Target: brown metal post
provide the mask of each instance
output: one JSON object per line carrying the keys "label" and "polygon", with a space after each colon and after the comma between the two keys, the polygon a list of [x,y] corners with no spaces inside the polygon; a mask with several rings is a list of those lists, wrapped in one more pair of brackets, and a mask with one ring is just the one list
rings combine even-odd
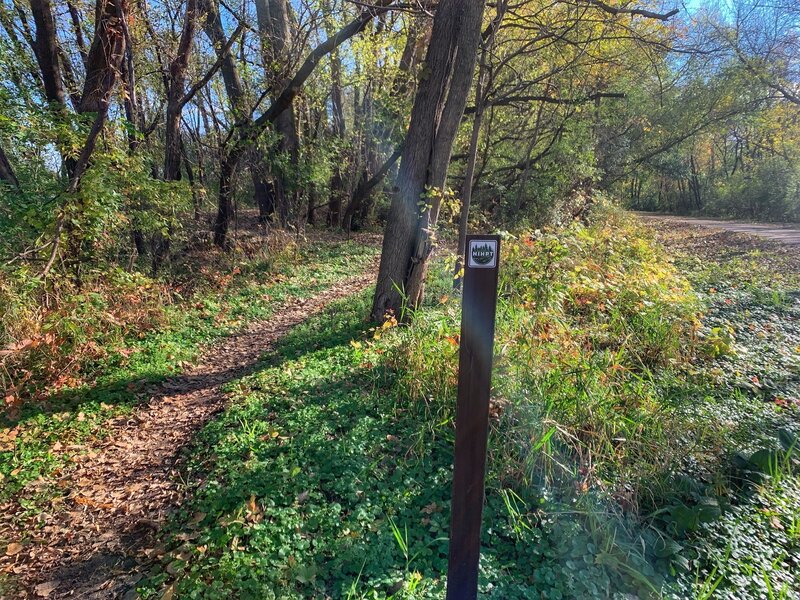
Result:
{"label": "brown metal post", "polygon": [[497,294],[500,241],[499,236],[467,235],[463,295],[457,408],[456,415],[456,432],[447,589],[447,600],[471,600],[477,598],[478,570],[488,431],[489,402]]}

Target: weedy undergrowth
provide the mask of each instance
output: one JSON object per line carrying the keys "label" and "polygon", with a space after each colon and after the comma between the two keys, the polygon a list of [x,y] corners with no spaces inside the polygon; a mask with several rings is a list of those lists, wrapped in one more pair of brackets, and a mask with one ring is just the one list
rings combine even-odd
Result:
{"label": "weedy undergrowth", "polygon": [[[744,590],[745,597],[778,597],[795,592],[799,528],[792,433],[768,435],[783,411],[794,410],[788,399],[765,404],[752,380],[727,370],[741,367],[751,338],[742,331],[742,318],[724,324],[695,278],[691,284],[648,231],[614,211],[601,211],[589,226],[575,224],[563,232],[537,231],[507,235],[503,252],[480,579],[482,598],[535,598],[710,597],[722,591]],[[391,314],[380,324],[366,324],[367,297],[345,301],[286,336],[262,370],[233,386],[234,404],[198,440],[200,451],[189,469],[205,476],[173,526],[161,563],[141,590],[149,597],[166,588],[189,597],[221,598],[233,594],[263,597],[441,598],[445,584],[449,507],[460,312],[447,265],[433,266],[427,305],[405,326]],[[741,449],[739,469],[732,457]]]}
{"label": "weedy undergrowth", "polygon": [[[691,582],[703,552],[691,548],[694,533],[720,518],[729,503],[730,482],[726,464],[736,443],[763,413],[746,408],[751,402],[746,397],[720,398],[724,386],[709,376],[707,364],[741,353],[733,327],[724,323],[708,327],[704,313],[708,304],[649,231],[625,215],[601,207],[590,225],[575,224],[560,232],[541,230],[507,235],[503,245],[493,384],[489,492],[499,494],[517,538],[526,532],[526,522],[552,534],[574,526],[574,537],[592,559],[603,575],[585,577],[601,593],[628,589],[645,596],[669,593],[676,579]],[[444,296],[411,325],[393,333],[400,341],[387,360],[397,374],[399,390],[415,409],[428,415],[415,449],[452,427],[457,370],[459,315],[457,303]],[[756,461],[771,458],[763,468],[773,485],[792,474],[787,454],[750,451]],[[783,293],[763,292],[759,298],[773,309],[782,303]],[[730,410],[742,415],[751,410],[752,418],[732,420]],[[552,557],[540,568],[552,568]]]}
{"label": "weedy undergrowth", "polygon": [[141,275],[119,272],[120,279],[84,280],[85,290],[77,292],[65,284],[60,301],[50,309],[26,312],[35,298],[19,299],[13,313],[0,318],[0,334],[7,340],[15,340],[27,330],[28,339],[17,342],[14,351],[0,356],[0,376],[13,383],[5,393],[13,399],[0,419],[0,500],[17,497],[26,512],[35,513],[64,493],[48,479],[52,472],[69,464],[72,456],[83,452],[86,440],[106,436],[105,422],[128,411],[139,402],[148,399],[148,386],[179,372],[198,357],[203,346],[235,331],[249,321],[268,317],[282,302],[314,295],[339,280],[360,272],[378,249],[345,241],[312,243],[299,247],[283,240],[282,251],[265,246],[258,251],[222,258],[215,268],[206,262],[182,265],[186,278],[194,268],[203,271],[193,290],[179,291],[181,284],[154,281]]}

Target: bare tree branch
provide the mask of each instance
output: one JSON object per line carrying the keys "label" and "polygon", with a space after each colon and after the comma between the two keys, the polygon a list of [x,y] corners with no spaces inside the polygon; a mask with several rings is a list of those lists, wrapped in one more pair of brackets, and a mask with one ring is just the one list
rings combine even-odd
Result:
{"label": "bare tree branch", "polygon": [[189,88],[179,102],[179,110],[183,108],[194,96],[194,95],[208,83],[222,66],[225,59],[225,55],[233,45],[238,37],[246,27],[245,22],[240,22],[238,26],[224,46],[218,52],[218,58],[202,78]]}
{"label": "bare tree branch", "polygon": [[635,8],[633,9],[613,7],[600,0],[586,0],[591,4],[610,14],[616,15],[627,14],[634,16],[641,16],[647,18],[663,21],[667,21],[672,17],[679,13],[679,9],[675,8],[666,13],[658,13],[648,10]]}

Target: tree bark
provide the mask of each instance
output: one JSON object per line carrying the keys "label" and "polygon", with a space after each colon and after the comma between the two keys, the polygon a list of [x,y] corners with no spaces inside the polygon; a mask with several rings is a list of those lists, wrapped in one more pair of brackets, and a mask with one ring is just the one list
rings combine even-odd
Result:
{"label": "tree bark", "polygon": [[402,153],[402,144],[390,156],[371,178],[367,178],[367,172],[365,171],[354,191],[343,218],[343,226],[347,231],[356,230],[363,225],[368,209],[368,203],[371,191],[380,183],[388,172],[400,157]]}
{"label": "tree bark", "polygon": [[699,175],[697,165],[694,154],[690,154],[690,169],[691,177],[690,186],[692,190],[695,202],[695,207],[698,211],[702,210],[702,193],[699,179]]}
{"label": "tree bark", "polygon": [[86,75],[78,111],[80,113],[96,112],[100,111],[116,81],[117,76],[122,70],[122,65],[126,50],[126,43],[124,29],[124,0],[97,0],[97,20],[93,40],[88,53]]}
{"label": "tree bark", "polygon": [[36,59],[39,66],[46,99],[51,103],[62,109],[65,107],[65,92],[59,66],[59,54],[55,23],[51,5],[49,0],[30,0],[30,6],[35,25],[35,37],[33,41],[33,48]]}
{"label": "tree bark", "polygon": [[[333,167],[333,172],[330,182],[327,223],[328,227],[338,227],[341,221],[342,213],[343,199],[347,195],[345,171],[344,140],[346,133],[346,127],[344,115],[344,103],[341,79],[341,61],[337,52],[333,51],[330,56],[331,66],[331,97],[332,119],[332,134],[334,139],[338,141],[338,158]],[[334,33],[329,31],[329,36]]]}
{"label": "tree bark", "polygon": [[[287,78],[284,72],[285,66],[289,64],[291,45],[290,9],[287,0],[256,0],[257,18],[265,67],[271,74],[271,90],[274,99],[287,87]],[[294,112],[291,106],[288,106],[274,118],[274,127],[279,136],[278,151],[288,154],[290,168],[296,168],[298,160],[299,141]],[[289,196],[292,184],[288,173],[279,172],[275,174],[273,185],[275,206],[281,225],[287,224],[290,206]]]}
{"label": "tree bark", "polygon": [[[366,224],[373,205],[372,191],[383,179],[399,158],[404,144],[394,145],[392,141],[394,128],[403,121],[398,106],[376,109],[387,116],[375,120],[376,107],[371,93],[368,110],[363,111],[369,118],[369,126],[365,127],[364,142],[362,146],[364,167],[353,190],[342,220],[343,228],[347,231],[357,230]],[[406,40],[396,74],[391,84],[392,94],[397,100],[406,99],[413,90],[413,72],[424,55],[431,32],[429,20],[426,16],[417,16],[409,20]],[[381,166],[380,153],[392,152]]]}
{"label": "tree bark", "polygon": [[[245,92],[234,56],[228,44],[229,40],[224,30],[218,7],[215,0],[200,0],[199,10],[205,14],[203,29],[222,61],[220,69],[230,105],[233,112],[235,125],[250,122],[251,118],[250,111],[246,99]],[[249,156],[249,169],[251,176],[255,203],[259,210],[259,221],[266,224],[274,213],[274,189],[267,176],[268,170],[266,160],[261,151],[255,147]]]}
{"label": "tree bark", "polygon": [[131,126],[128,132],[128,147],[131,154],[135,153],[142,141],[146,127],[143,107],[138,96],[133,53],[133,41],[127,21],[124,17],[121,21],[125,43],[125,56],[122,62],[121,77],[124,90],[122,100],[126,118]]}
{"label": "tree bark", "polygon": [[217,5],[214,0],[199,0],[198,10],[204,14],[203,29],[213,46],[218,57],[222,61],[220,69],[228,98],[234,115],[234,121],[238,123],[248,120],[249,114],[245,100],[245,92],[232,51],[228,46],[228,38],[225,32]]}
{"label": "tree bark", "polygon": [[218,211],[214,227],[214,242],[218,247],[226,249],[230,247],[230,240],[227,234],[229,224],[233,216],[233,208],[232,187],[238,161],[234,155],[229,155],[227,159],[222,162],[220,174]]}
{"label": "tree bark", "polygon": [[275,189],[267,174],[266,162],[260,150],[254,149],[251,154],[250,165],[249,165],[254,192],[254,200],[259,211],[259,222],[263,224],[269,223],[272,219],[275,213]]}
{"label": "tree bark", "polygon": [[181,148],[180,126],[182,109],[186,101],[184,101],[189,57],[192,50],[196,26],[198,7],[198,0],[187,0],[183,26],[175,57],[169,66],[169,84],[167,92],[167,103],[165,123],[165,147],[164,180],[169,181],[180,180],[181,176],[180,168]]}
{"label": "tree bark", "polygon": [[0,147],[0,181],[3,181],[18,189],[19,187],[19,183],[14,171],[1,145]]}
{"label": "tree bark", "polygon": [[[398,176],[398,190],[392,201],[383,242],[381,261],[372,311],[373,320],[381,320],[389,309],[400,316],[405,294],[411,307],[417,307],[423,298],[425,273],[433,244],[433,232],[438,216],[440,200],[435,193],[444,187],[453,141],[464,110],[473,75],[477,50],[480,39],[484,0],[442,0],[438,6],[421,82],[416,95]],[[435,192],[428,205],[420,211],[420,202],[427,188]]]}
{"label": "tree bark", "polygon": [[76,42],[84,67],[87,67],[88,52],[83,34],[82,21],[81,15],[78,8],[72,0],[67,0],[67,6],[70,16],[76,40]]}

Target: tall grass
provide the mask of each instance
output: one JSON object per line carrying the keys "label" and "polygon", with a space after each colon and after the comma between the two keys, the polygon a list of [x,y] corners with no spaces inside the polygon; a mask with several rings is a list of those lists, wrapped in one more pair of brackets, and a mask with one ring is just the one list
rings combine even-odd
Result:
{"label": "tall grass", "polygon": [[[653,496],[652,482],[660,474],[668,473],[680,459],[687,423],[673,415],[673,406],[663,401],[663,390],[674,373],[687,367],[695,351],[699,304],[688,283],[667,260],[647,232],[623,215],[606,209],[589,227],[577,223],[558,235],[548,231],[521,232],[504,240],[496,337],[492,411],[495,429],[494,458],[503,465],[497,475],[523,485],[561,484],[581,493],[599,489],[617,498],[625,508],[636,509],[642,498]],[[409,328],[396,334],[402,339],[392,360],[407,398],[423,404],[438,424],[452,419],[457,378],[458,302],[443,300],[440,310],[423,313]]]}
{"label": "tall grass", "polygon": [[[588,227],[577,222],[564,231],[523,231],[507,237],[503,244],[493,379],[488,489],[499,491],[513,521],[521,526],[541,519],[543,503],[570,521],[578,520],[587,543],[603,550],[597,555],[605,567],[626,578],[646,596],[652,592],[652,549],[667,555],[663,538],[642,519],[672,493],[673,479],[697,439],[717,433],[682,410],[687,394],[671,394],[671,388],[685,389],[685,378],[703,341],[698,338],[700,304],[689,283],[668,260],[649,232],[621,213],[602,208]],[[421,312],[409,327],[396,329],[389,348],[378,341],[379,352],[387,351],[407,408],[426,411],[428,428],[420,433],[420,445],[432,436],[444,434],[453,424],[458,363],[459,301],[445,292],[445,280],[434,285],[433,300],[439,307]]]}

